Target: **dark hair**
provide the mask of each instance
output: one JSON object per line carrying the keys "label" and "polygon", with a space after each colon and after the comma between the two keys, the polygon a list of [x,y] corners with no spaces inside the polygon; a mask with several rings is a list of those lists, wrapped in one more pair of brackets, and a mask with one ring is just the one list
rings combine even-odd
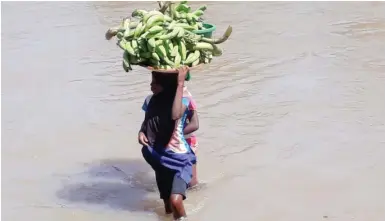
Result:
{"label": "dark hair", "polygon": [[153,71],[152,74],[152,75],[157,83],[158,84],[162,86],[164,91],[172,92],[174,93],[176,92],[177,84],[177,74],[169,73],[165,73]]}

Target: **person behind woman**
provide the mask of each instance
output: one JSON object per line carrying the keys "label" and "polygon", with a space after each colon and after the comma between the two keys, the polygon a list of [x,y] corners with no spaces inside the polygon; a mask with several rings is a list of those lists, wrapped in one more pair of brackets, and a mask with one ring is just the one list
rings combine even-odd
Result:
{"label": "person behind woman", "polygon": [[178,75],[174,74],[165,74],[156,72],[152,72],[152,76],[151,89],[153,94],[146,98],[142,108],[145,112],[145,117],[138,135],[138,142],[143,145],[142,150],[143,157],[154,170],[157,184],[160,194],[160,198],[164,201],[166,213],[173,213],[174,219],[180,220],[187,216],[182,202],[186,197],[186,189],[192,178],[192,162],[196,161],[195,156],[190,147],[185,140],[183,131],[188,111],[188,107],[190,102],[189,98],[183,96],[183,88],[188,68],[184,67],[178,70]]}
{"label": "person behind woman", "polygon": [[[197,154],[197,150],[198,144],[197,139],[194,133],[196,131],[199,129],[199,120],[197,110],[197,106],[194,99],[193,99],[192,95],[188,90],[186,86],[184,86],[184,97],[188,97],[190,99],[190,103],[188,108],[188,112],[187,119],[185,123],[184,132],[184,136],[187,142],[190,146],[195,155]],[[193,169],[192,167],[193,173],[192,179],[189,184],[189,188],[191,188],[197,185],[198,184],[197,171],[197,162],[196,159],[193,163]]]}

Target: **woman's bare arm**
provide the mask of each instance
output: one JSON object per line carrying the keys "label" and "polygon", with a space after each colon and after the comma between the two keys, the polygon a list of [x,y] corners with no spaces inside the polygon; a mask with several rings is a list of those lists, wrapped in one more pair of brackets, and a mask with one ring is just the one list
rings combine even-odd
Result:
{"label": "woman's bare arm", "polygon": [[141,129],[140,127],[139,134],[140,132],[145,133],[146,131],[146,120],[143,120],[142,124],[141,125]]}
{"label": "woman's bare arm", "polygon": [[172,118],[173,120],[177,120],[181,118],[185,109],[182,103],[183,89],[183,82],[182,84],[178,83],[178,85],[176,91],[175,97],[173,102],[172,111]]}
{"label": "woman's bare arm", "polygon": [[186,108],[184,107],[182,103],[183,91],[184,82],[188,71],[188,67],[183,67],[178,70],[178,83],[175,96],[174,99],[172,109],[172,118],[173,120],[177,120],[181,118]]}
{"label": "woman's bare arm", "polygon": [[193,111],[192,116],[190,120],[189,125],[188,123],[184,129],[184,135],[186,135],[194,132],[198,130],[199,128],[199,120],[198,116],[197,111]]}

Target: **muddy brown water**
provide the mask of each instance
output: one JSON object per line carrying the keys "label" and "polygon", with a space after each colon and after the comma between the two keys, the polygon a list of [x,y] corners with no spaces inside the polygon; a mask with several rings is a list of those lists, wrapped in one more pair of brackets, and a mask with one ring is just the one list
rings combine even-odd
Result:
{"label": "muddy brown water", "polygon": [[[221,35],[229,24],[233,25],[233,36],[221,46],[225,51],[223,56],[214,60],[211,65],[193,73],[193,79],[188,85],[199,106],[201,127],[198,133],[199,144],[199,177],[208,187],[189,193],[186,205],[191,220],[260,220],[284,221],[335,220],[384,221],[385,215],[385,4],[380,2],[207,2],[208,8],[206,20],[217,25],[216,35]],[[124,73],[121,66],[121,53],[113,41],[106,41],[103,36],[107,28],[116,24],[136,8],[152,9],[158,6],[154,2],[2,2],[2,218],[13,221],[36,220],[44,221],[129,220],[169,220],[163,213],[157,194],[152,172],[142,159],[136,136],[143,114],[140,108],[145,97],[149,92],[149,75],[145,69],[138,67],[131,73]],[[191,6],[196,7],[203,3],[194,2]]]}

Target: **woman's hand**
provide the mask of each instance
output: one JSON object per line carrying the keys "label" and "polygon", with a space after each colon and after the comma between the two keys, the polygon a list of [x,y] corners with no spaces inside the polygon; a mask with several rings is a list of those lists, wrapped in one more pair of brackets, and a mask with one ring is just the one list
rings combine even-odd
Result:
{"label": "woman's hand", "polygon": [[148,144],[148,140],[146,136],[143,132],[139,132],[138,137],[138,141],[141,145],[145,146],[149,146]]}
{"label": "woman's hand", "polygon": [[189,70],[189,67],[187,66],[183,66],[179,68],[178,71],[178,83],[183,84],[186,78],[186,76]]}

